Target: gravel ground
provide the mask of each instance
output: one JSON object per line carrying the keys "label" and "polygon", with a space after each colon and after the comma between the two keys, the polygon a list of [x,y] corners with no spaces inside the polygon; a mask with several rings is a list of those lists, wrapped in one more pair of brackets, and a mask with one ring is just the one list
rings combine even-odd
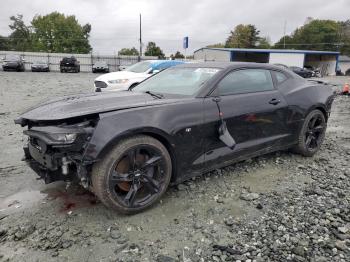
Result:
{"label": "gravel ground", "polygon": [[[13,125],[13,120],[25,109],[43,100],[65,94],[90,91],[96,75],[88,74],[32,73],[0,72],[0,143],[2,147],[0,154],[0,261],[191,261],[350,261],[350,97],[338,96],[334,103],[325,141],[319,153],[309,159],[287,152],[279,152],[259,157],[215,171],[169,189],[158,205],[143,213],[131,216],[124,216],[109,210],[99,203],[94,196],[78,187],[67,187],[62,183],[44,184],[36,179],[36,175],[21,161],[23,140],[21,127]],[[350,79],[343,77],[333,77],[325,80],[341,85]]]}

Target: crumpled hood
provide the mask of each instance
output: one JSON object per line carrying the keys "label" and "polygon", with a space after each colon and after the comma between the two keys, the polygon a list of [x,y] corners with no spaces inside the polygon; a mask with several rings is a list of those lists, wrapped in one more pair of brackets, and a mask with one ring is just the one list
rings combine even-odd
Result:
{"label": "crumpled hood", "polygon": [[23,121],[27,120],[38,121],[61,120],[81,116],[94,114],[117,110],[124,109],[151,106],[173,103],[179,100],[175,99],[158,99],[144,93],[125,91],[120,92],[102,93],[95,93],[67,96],[54,100],[48,101],[30,109],[21,115],[19,117],[15,122],[23,125]]}
{"label": "crumpled hood", "polygon": [[113,72],[105,74],[102,75],[96,78],[95,81],[105,81],[121,79],[130,79],[142,77],[147,77],[151,76],[151,75],[143,73],[137,73],[126,71],[120,71],[116,72]]}

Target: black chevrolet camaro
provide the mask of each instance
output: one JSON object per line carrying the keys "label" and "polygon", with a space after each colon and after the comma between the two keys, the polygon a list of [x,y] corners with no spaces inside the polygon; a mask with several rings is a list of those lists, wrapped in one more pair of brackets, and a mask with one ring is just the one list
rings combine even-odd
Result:
{"label": "black chevrolet camaro", "polygon": [[48,183],[59,180],[76,181],[96,194],[105,205],[124,213],[134,213],[143,210],[158,201],[170,184],[175,184],[208,171],[246,159],[278,150],[292,149],[305,156],[312,156],[320,147],[325,135],[326,127],[334,96],[331,88],[327,85],[305,80],[292,72],[276,66],[250,63],[193,63],[176,66],[163,71],[149,78],[130,91],[88,94],[66,97],[45,103],[31,109],[20,116],[15,122],[28,128],[23,133],[28,136],[28,143],[24,148],[25,158],[31,168]]}

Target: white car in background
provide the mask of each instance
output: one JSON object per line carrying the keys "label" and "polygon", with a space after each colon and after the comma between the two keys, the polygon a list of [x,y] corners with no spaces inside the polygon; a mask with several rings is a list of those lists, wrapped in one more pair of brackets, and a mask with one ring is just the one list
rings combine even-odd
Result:
{"label": "white car in background", "polygon": [[171,60],[150,60],[148,61],[139,62],[127,68],[123,71],[113,72],[101,75],[95,79],[94,84],[95,88],[94,89],[95,92],[118,91],[128,90],[147,78],[153,74],[170,67],[180,64],[185,63],[181,61]]}

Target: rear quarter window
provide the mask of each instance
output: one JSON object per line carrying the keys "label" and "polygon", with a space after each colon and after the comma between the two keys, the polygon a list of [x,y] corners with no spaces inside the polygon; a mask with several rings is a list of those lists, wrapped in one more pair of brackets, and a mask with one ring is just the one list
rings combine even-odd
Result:
{"label": "rear quarter window", "polygon": [[284,73],[280,72],[274,71],[274,74],[278,85],[282,83],[288,79],[288,78]]}

